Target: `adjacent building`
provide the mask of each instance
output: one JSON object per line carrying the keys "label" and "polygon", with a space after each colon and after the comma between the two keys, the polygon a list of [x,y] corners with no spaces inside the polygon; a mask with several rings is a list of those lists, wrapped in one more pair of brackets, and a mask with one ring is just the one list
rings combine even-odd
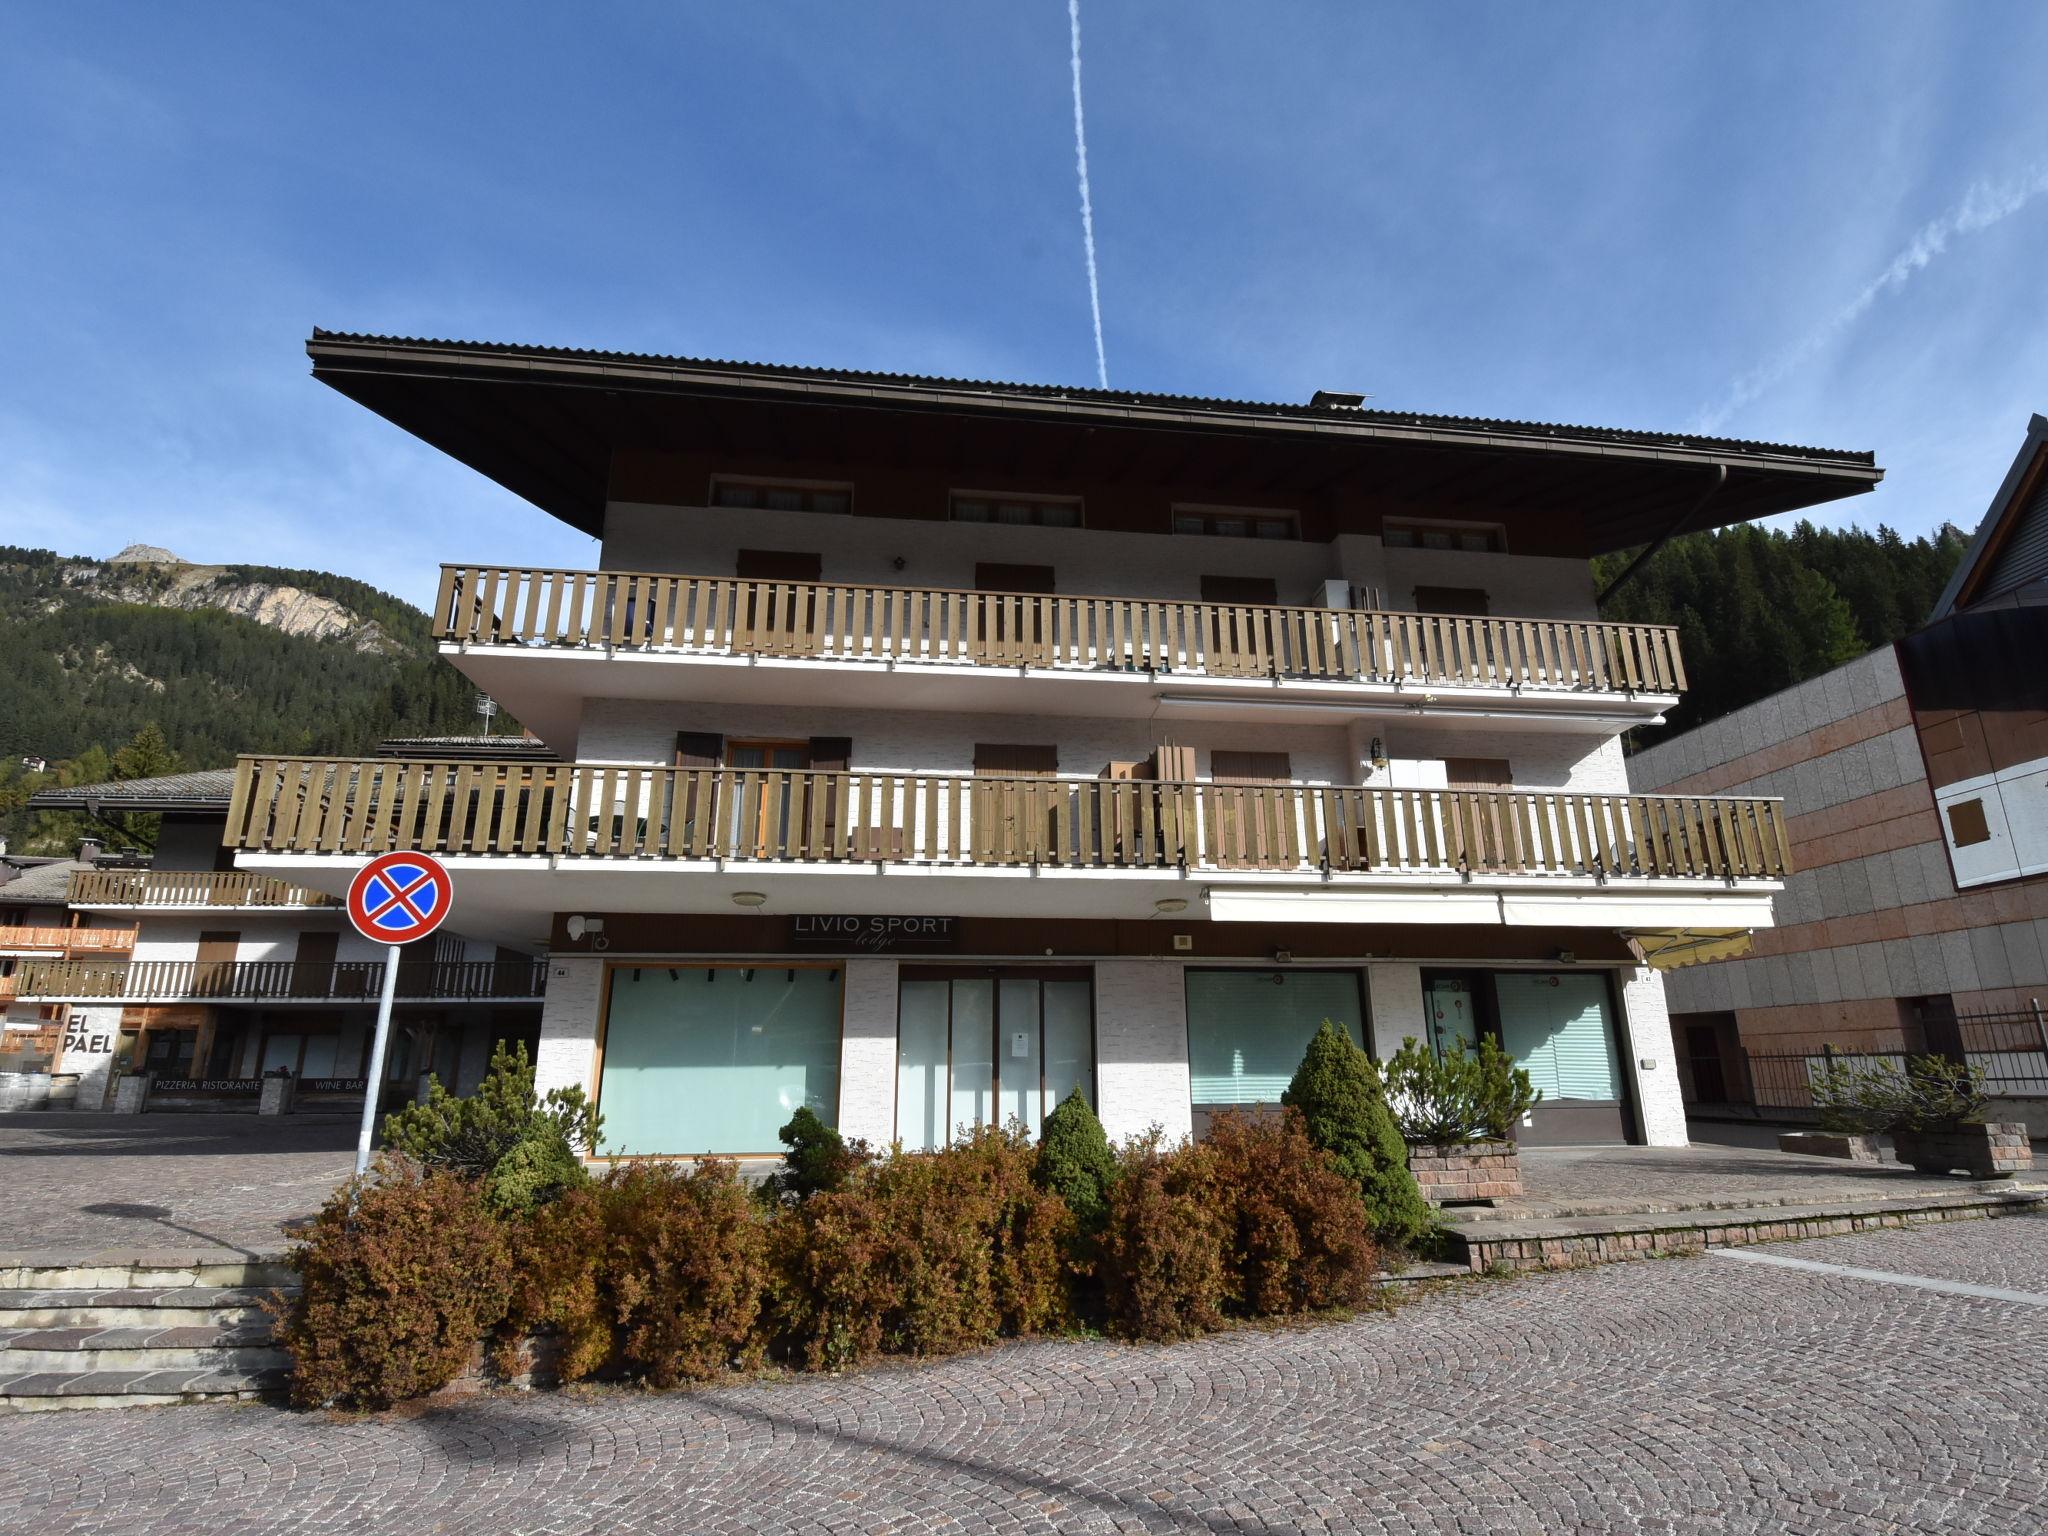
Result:
{"label": "adjacent building", "polygon": [[1687,1100],[1705,1113],[1769,1113],[1810,1109],[1809,1075],[1826,1050],[1891,1056],[1935,1052],[1983,1065],[1994,1089],[2018,1098],[2048,1097],[2048,1043],[2038,1005],[2048,1001],[2048,507],[2048,418],[2036,415],[1957,572],[1925,627],[1901,641],[1634,756],[1629,769],[1636,788],[1667,794],[1783,796],[1795,870],[1778,902],[1778,925],[1737,942],[1706,942],[1698,952],[1721,957],[1675,973],[1667,981]]}
{"label": "adjacent building", "polygon": [[594,569],[509,568],[478,549],[441,570],[434,618],[445,656],[535,734],[555,758],[243,759],[224,828],[237,873],[337,893],[367,853],[416,846],[449,863],[465,932],[546,949],[541,1085],[582,1084],[598,1099],[613,1153],[769,1155],[799,1105],[870,1141],[935,1147],[963,1124],[1015,1118],[1031,1128],[1073,1088],[1088,1092],[1111,1132],[1199,1133],[1218,1108],[1273,1103],[1324,1018],[1383,1056],[1402,1042],[1497,1036],[1545,1090],[1530,1140],[1681,1143],[1686,1134],[1655,952],[1692,932],[1764,929],[1791,865],[1781,804],[1763,795],[1630,793],[1618,737],[1671,707],[1687,684],[1673,631],[1597,620],[1589,556],[1867,491],[1881,478],[1869,455],[1659,434],[1369,411],[1345,393],[1284,405],[315,332],[314,376],[598,541]]}
{"label": "adjacent building", "polygon": [[[40,791],[29,803],[36,809],[161,818],[153,852],[146,857],[88,858],[45,865],[0,888],[0,913],[26,887],[43,903],[16,926],[0,925],[0,956],[15,957],[4,1041],[14,1046],[15,1071],[53,1075],[56,1101],[82,1108],[106,1108],[119,1077],[148,1073],[150,1108],[252,1110],[264,1073],[290,1071],[301,1107],[360,1105],[386,953],[354,933],[335,894],[236,867],[224,835],[237,775],[224,769]],[[387,1091],[403,1098],[429,1071],[457,1092],[475,1087],[497,1039],[537,1041],[542,973],[536,949],[482,940],[446,929],[400,961]],[[445,761],[461,743],[390,743],[395,752],[431,746]],[[518,751],[516,743],[493,742],[494,754]]]}

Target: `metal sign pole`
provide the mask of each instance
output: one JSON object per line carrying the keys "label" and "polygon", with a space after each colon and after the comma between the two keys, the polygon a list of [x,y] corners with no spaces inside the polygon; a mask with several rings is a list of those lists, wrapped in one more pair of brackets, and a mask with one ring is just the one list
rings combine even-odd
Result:
{"label": "metal sign pole", "polygon": [[360,1177],[368,1168],[380,1100],[401,947],[394,944],[388,947],[365,1095],[363,1114],[356,1153],[355,1172]]}

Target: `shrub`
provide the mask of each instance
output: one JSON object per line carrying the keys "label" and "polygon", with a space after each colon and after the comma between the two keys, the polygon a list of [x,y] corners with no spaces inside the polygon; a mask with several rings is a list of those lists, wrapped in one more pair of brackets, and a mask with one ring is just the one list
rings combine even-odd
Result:
{"label": "shrub", "polygon": [[1117,1174],[1117,1160],[1103,1126],[1083,1094],[1077,1088],[1045,1118],[1041,1132],[1035,1176],[1039,1187],[1059,1196],[1073,1216],[1079,1232],[1087,1236],[1099,1233],[1107,1218],[1109,1193]]}
{"label": "shrub", "polygon": [[959,1144],[929,1155],[901,1153],[857,1168],[840,1189],[817,1194],[778,1213],[771,1242],[776,1280],[776,1329],[783,1349],[812,1368],[838,1368],[878,1352],[936,1356],[986,1344],[1005,1334],[1027,1335],[1063,1325],[1071,1317],[1064,1266],[1073,1221],[1063,1204],[1032,1181],[1036,1156],[1020,1127],[981,1127]]}
{"label": "shrub", "polygon": [[[487,1182],[489,1197],[503,1209],[528,1209],[586,1181],[577,1148],[595,1152],[601,1144],[601,1118],[578,1087],[552,1090],[538,1106],[534,1097],[534,1070],[523,1043],[495,1045],[486,1075],[473,1096],[455,1097],[430,1076],[426,1098],[384,1119],[384,1146],[424,1166]],[[502,1180],[496,1176],[501,1164],[510,1163]]]}
{"label": "shrub", "polygon": [[1158,1127],[1118,1149],[1118,1174],[1110,1190],[1104,1230],[1101,1235],[1101,1276],[1107,1320],[1115,1330],[1131,1338],[1165,1341],[1190,1337],[1221,1325],[1228,1284],[1223,1255],[1230,1223],[1214,1199],[1217,1183],[1206,1147],[1185,1142],[1168,1149]]}
{"label": "shrub", "polygon": [[1385,1066],[1385,1096],[1405,1140],[1412,1143],[1450,1144],[1481,1138],[1504,1140],[1542,1095],[1532,1087],[1527,1071],[1517,1067],[1491,1036],[1482,1036],[1475,1054],[1459,1041],[1441,1056],[1411,1036]]}
{"label": "shrub", "polygon": [[1830,1055],[1812,1077],[1812,1093],[1824,1129],[1863,1133],[1936,1129],[1981,1122],[1986,1111],[1983,1070],[1934,1055],[1908,1057],[1903,1066],[1889,1057],[1846,1059]]}
{"label": "shrub", "polygon": [[1232,1310],[1261,1317],[1356,1306],[1376,1297],[1380,1258],[1358,1190],[1308,1138],[1300,1111],[1289,1107],[1279,1117],[1222,1113],[1214,1119],[1204,1145],[1214,1205],[1226,1215],[1225,1249],[1226,1301]]}
{"label": "shrub", "polygon": [[286,1260],[301,1282],[297,1297],[279,1307],[278,1337],[293,1363],[291,1393],[296,1404],[379,1408],[438,1389],[461,1373],[478,1343],[507,1310],[509,1254],[505,1231],[486,1207],[475,1184],[464,1179],[390,1158],[380,1160],[375,1177],[352,1179],[332,1196]]}
{"label": "shrub", "polygon": [[810,1196],[843,1188],[854,1172],[872,1159],[866,1143],[858,1140],[848,1143],[835,1128],[826,1125],[807,1107],[799,1107],[777,1134],[787,1149],[782,1170],[766,1179],[760,1187],[764,1199],[770,1202],[800,1202]]}
{"label": "shrub", "polygon": [[603,1259],[596,1279],[602,1301],[615,1328],[620,1359],[631,1370],[662,1388],[757,1364],[762,1354],[761,1313],[769,1277],[767,1233],[731,1159],[705,1158],[685,1172],[667,1164],[630,1164],[609,1174],[597,1190],[605,1232]]}
{"label": "shrub", "polygon": [[1335,1167],[1361,1191],[1373,1233],[1384,1243],[1413,1248],[1435,1231],[1436,1218],[1407,1167],[1406,1143],[1385,1098],[1377,1067],[1343,1030],[1326,1020],[1319,1028],[1281,1101],[1301,1111],[1309,1141],[1332,1156]]}
{"label": "shrub", "polygon": [[603,1291],[607,1253],[606,1209],[601,1186],[587,1185],[565,1191],[559,1198],[520,1218],[512,1233],[514,1264],[507,1311],[493,1346],[492,1363],[502,1377],[516,1374],[516,1348],[521,1340],[544,1329],[552,1333],[558,1346],[552,1372],[562,1382],[580,1381],[602,1367],[615,1353],[613,1312]]}

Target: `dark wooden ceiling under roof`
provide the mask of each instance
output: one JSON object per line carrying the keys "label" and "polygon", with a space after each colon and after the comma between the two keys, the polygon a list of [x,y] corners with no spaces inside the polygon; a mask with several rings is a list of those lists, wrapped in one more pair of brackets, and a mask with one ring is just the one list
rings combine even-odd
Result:
{"label": "dark wooden ceiling under roof", "polygon": [[1670,435],[1309,406],[1266,405],[572,351],[316,333],[308,345],[316,378],[580,530],[600,533],[614,453],[696,453],[747,461],[944,463],[954,476],[1038,474],[1063,483],[1212,486],[1218,500],[1287,502],[1348,485],[1384,509],[1483,504],[1505,517],[1571,512],[1596,554],[1636,546],[1661,536],[1690,511],[1687,529],[1723,526],[1866,492],[1883,478],[1869,454]]}

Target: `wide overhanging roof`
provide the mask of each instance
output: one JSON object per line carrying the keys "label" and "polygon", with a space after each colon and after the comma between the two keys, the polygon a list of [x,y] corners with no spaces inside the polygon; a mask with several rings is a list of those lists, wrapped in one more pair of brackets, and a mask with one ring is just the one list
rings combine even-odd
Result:
{"label": "wide overhanging roof", "polygon": [[1868,491],[1883,477],[1871,454],[1652,432],[1369,410],[1345,403],[1264,403],[543,347],[372,336],[316,330],[307,346],[317,378],[578,529],[601,533],[613,454],[620,452],[708,452],[737,459],[933,461],[1045,474],[1065,483],[1102,477],[1211,485],[1218,495],[1287,499],[1357,476],[1388,503],[1474,502],[1512,513],[1574,512],[1597,554],[1656,539],[1683,517],[1687,530],[1727,525]]}

